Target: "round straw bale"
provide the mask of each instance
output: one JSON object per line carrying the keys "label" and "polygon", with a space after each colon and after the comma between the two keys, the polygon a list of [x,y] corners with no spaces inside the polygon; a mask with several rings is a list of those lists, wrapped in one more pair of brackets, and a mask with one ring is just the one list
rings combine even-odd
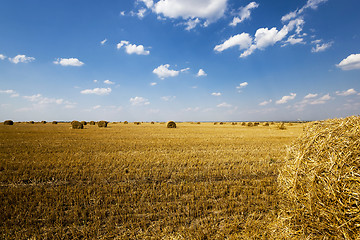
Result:
{"label": "round straw bale", "polygon": [[73,129],[83,129],[83,124],[81,122],[77,121],[73,121],[71,122],[72,128]]}
{"label": "round straw bale", "polygon": [[11,120],[6,120],[5,122],[4,120],[4,125],[14,125],[14,122]]}
{"label": "round straw bale", "polygon": [[261,124],[258,122],[254,122],[254,126],[257,126]]}
{"label": "round straw bale", "polygon": [[218,124],[222,125],[225,123],[221,122]]}
{"label": "round straw bale", "polygon": [[246,122],[242,122],[241,124],[242,126],[246,126]]}
{"label": "round straw bale", "polygon": [[84,126],[88,124],[87,123],[86,121],[81,121],[81,122]]}
{"label": "round straw bale", "polygon": [[98,127],[102,127],[106,128],[108,124],[108,122],[106,121],[99,121],[98,123]]}
{"label": "round straw bale", "polygon": [[168,122],[167,122],[166,126],[167,124],[167,128],[176,128],[176,123],[174,121],[170,121]]}
{"label": "round straw bale", "polygon": [[95,125],[95,122],[94,121],[90,121],[89,124],[90,125]]}
{"label": "round straw bale", "polygon": [[138,122],[134,122],[135,125],[140,125],[142,123]]}
{"label": "round straw bale", "polygon": [[52,124],[58,124],[58,122],[56,121],[52,121]]}
{"label": "round straw bale", "polygon": [[264,122],[263,125],[264,126],[269,126],[269,123],[268,122]]}
{"label": "round straw bale", "polygon": [[44,121],[41,121],[42,124],[46,124],[48,122]]}
{"label": "round straw bale", "polygon": [[156,123],[152,121],[151,124],[155,124]]}
{"label": "round straw bale", "polygon": [[252,127],[253,125],[253,123],[252,122],[248,122],[246,125],[249,127]]}
{"label": "round straw bale", "polygon": [[124,121],[124,124],[128,124],[128,121]]}
{"label": "round straw bale", "polygon": [[282,130],[286,130],[285,124],[283,122],[279,123],[278,128],[278,129]]}
{"label": "round straw bale", "polygon": [[219,123],[215,122],[214,121],[214,125],[217,125]]}
{"label": "round straw bale", "polygon": [[34,124],[36,122],[32,121],[29,121],[30,124]]}
{"label": "round straw bale", "polygon": [[275,233],[279,237],[275,239],[360,239],[360,121],[360,116],[355,116],[342,119],[333,119],[318,123],[309,123],[302,134],[288,150],[288,157],[278,176],[278,185],[280,192],[280,203],[281,211],[278,219],[275,223]]}

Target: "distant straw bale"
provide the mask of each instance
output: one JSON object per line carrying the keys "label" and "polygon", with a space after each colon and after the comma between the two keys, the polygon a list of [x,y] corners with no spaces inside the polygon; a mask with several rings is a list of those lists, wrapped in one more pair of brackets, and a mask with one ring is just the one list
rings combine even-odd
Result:
{"label": "distant straw bale", "polygon": [[288,157],[278,176],[278,184],[280,192],[281,210],[278,220],[274,224],[276,239],[360,239],[360,116],[354,116],[343,119],[333,119],[322,122],[308,124],[303,133],[298,139],[288,150]]}
{"label": "distant straw bale", "polygon": [[4,120],[4,125],[14,125],[14,122],[11,120],[6,120],[5,122]]}
{"label": "distant straw bale", "polygon": [[242,122],[241,124],[242,126],[246,126],[246,122]]}
{"label": "distant straw bale", "polygon": [[34,124],[36,122],[32,121],[29,121],[30,124]]}
{"label": "distant straw bale", "polygon": [[259,126],[261,124],[258,122],[254,122],[253,126],[254,125],[255,126]]}
{"label": "distant straw bale", "polygon": [[46,124],[48,122],[44,121],[41,121],[42,124]]}
{"label": "distant straw bale", "polygon": [[98,127],[102,127],[106,128],[108,124],[108,122],[106,121],[99,121],[98,123]]}
{"label": "distant straw bale", "polygon": [[95,125],[95,122],[94,121],[90,121],[89,124],[90,125]]}
{"label": "distant straw bale", "polygon": [[202,124],[199,122],[195,123],[198,124]]}
{"label": "distant straw bale", "polygon": [[86,121],[81,121],[81,122],[84,126],[88,124],[87,123]]}
{"label": "distant straw bale", "polygon": [[166,126],[167,124],[167,128],[176,128],[176,123],[174,121],[170,121],[168,122],[167,122]]}
{"label": "distant straw bale", "polygon": [[252,122],[248,122],[246,125],[249,127],[252,127],[253,125],[253,123]]}
{"label": "distant straw bale", "polygon": [[128,121],[124,121],[124,124],[128,124]]}
{"label": "distant straw bale", "polygon": [[72,128],[73,129],[83,129],[83,124],[81,122],[77,121],[73,121],[71,122]]}
{"label": "distant straw bale", "polygon": [[225,123],[221,122],[218,124],[222,125]]}
{"label": "distant straw bale", "polygon": [[58,122],[56,121],[52,121],[52,124],[58,124]]}
{"label": "distant straw bale", "polygon": [[286,130],[285,124],[283,122],[279,123],[278,128],[278,129],[282,130]]}
{"label": "distant straw bale", "polygon": [[237,122],[232,122],[232,125],[237,125]]}
{"label": "distant straw bale", "polygon": [[268,122],[264,122],[263,125],[264,126],[269,126],[269,123]]}
{"label": "distant straw bale", "polygon": [[217,125],[219,123],[215,122],[214,121],[214,125]]}
{"label": "distant straw bale", "polygon": [[140,125],[142,123],[138,122],[134,122],[135,125]]}
{"label": "distant straw bale", "polygon": [[156,123],[152,121],[151,124],[155,124]]}

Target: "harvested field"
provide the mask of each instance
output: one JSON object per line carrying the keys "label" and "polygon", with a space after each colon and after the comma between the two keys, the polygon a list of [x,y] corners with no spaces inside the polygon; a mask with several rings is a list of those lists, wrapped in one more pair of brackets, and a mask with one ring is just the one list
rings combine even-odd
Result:
{"label": "harvested field", "polygon": [[277,194],[277,179],[279,168],[283,163],[286,155],[286,146],[299,136],[303,129],[303,124],[297,124],[281,131],[275,126],[249,128],[233,125],[215,126],[211,123],[203,123],[199,126],[188,123],[177,123],[177,129],[167,129],[166,125],[146,123],[139,125],[109,124],[106,129],[88,125],[79,131],[70,128],[68,123],[31,125],[19,123],[10,128],[4,125],[0,125],[0,230],[2,239],[72,239],[76,238],[95,239],[257,239],[267,239],[271,234],[269,224],[278,216],[279,198]]}

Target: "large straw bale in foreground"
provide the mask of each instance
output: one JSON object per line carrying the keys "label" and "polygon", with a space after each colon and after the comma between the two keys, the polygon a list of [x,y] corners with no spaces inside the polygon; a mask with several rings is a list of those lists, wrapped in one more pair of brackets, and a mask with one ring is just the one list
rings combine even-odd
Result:
{"label": "large straw bale in foreground", "polygon": [[278,181],[281,194],[281,212],[275,227],[276,239],[360,239],[360,116],[354,116],[343,119],[334,119],[321,122],[317,124],[311,123],[305,128],[301,137],[289,148],[287,161],[279,174]]}
{"label": "large straw bale in foreground", "polygon": [[72,129],[83,129],[84,128],[82,123],[78,121],[72,121],[71,124],[72,125]]}
{"label": "large straw bale in foreground", "polygon": [[98,127],[102,127],[106,128],[108,124],[108,122],[106,121],[99,121],[98,123]]}

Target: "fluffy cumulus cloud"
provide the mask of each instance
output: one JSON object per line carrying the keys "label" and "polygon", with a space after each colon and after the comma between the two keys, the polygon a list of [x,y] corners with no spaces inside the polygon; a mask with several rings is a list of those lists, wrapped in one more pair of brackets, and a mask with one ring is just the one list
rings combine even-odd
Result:
{"label": "fluffy cumulus cloud", "polygon": [[346,96],[353,95],[357,94],[357,91],[352,88],[350,89],[349,89],[345,91],[336,91],[336,94],[340,96]]}
{"label": "fluffy cumulus cloud", "polygon": [[7,89],[9,90],[0,90],[0,94],[7,94],[11,96],[9,97],[18,97],[19,95],[17,92],[11,89]]}
{"label": "fluffy cumulus cloud", "polygon": [[107,95],[111,93],[112,89],[110,88],[95,88],[93,89],[86,89],[81,91],[80,93],[83,94],[88,94],[103,95]]}
{"label": "fluffy cumulus cloud", "polygon": [[274,45],[278,42],[283,41],[289,33],[294,31],[295,33],[288,38],[287,42],[293,44],[302,42],[302,38],[296,38],[296,36],[300,34],[303,28],[305,22],[302,18],[298,18],[290,21],[279,30],[275,27],[271,28],[258,28],[253,38],[247,33],[243,33],[232,36],[221,44],[215,46],[214,51],[221,52],[225,50],[234,46],[239,46],[239,50],[245,50],[239,57],[246,57],[252,54],[256,49],[263,50],[268,47]]}
{"label": "fluffy cumulus cloud", "polygon": [[180,71],[170,69],[169,70],[170,66],[169,64],[164,64],[159,66],[153,70],[153,73],[157,75],[160,79],[164,79],[170,77],[174,77],[178,76]]}
{"label": "fluffy cumulus cloud", "polygon": [[126,41],[124,40],[117,44],[117,49],[125,48],[125,52],[130,55],[130,54],[145,55],[149,55],[150,53],[150,51],[145,49],[143,45],[138,45],[132,44],[128,41]]}
{"label": "fluffy cumulus cloud", "polygon": [[225,102],[221,103],[216,106],[219,108],[231,108],[232,106],[232,105]]}
{"label": "fluffy cumulus cloud", "polygon": [[198,74],[197,72],[197,77],[207,76],[207,74],[203,69],[199,69]]}
{"label": "fluffy cumulus cloud", "polygon": [[258,104],[261,106],[265,106],[271,103],[272,101],[272,99],[269,100],[265,101],[264,101]]}
{"label": "fluffy cumulus cloud", "polygon": [[305,99],[309,99],[314,98],[318,96],[318,94],[314,94],[310,93],[308,94],[303,98]]}
{"label": "fluffy cumulus cloud", "polygon": [[135,96],[137,97],[131,98],[130,98],[129,102],[130,100],[131,105],[136,106],[141,106],[148,105],[151,103],[148,100],[148,99],[141,97]]}
{"label": "fluffy cumulus cloud", "polygon": [[140,8],[140,10],[144,9],[142,13],[142,18],[145,13],[146,9],[148,9],[154,13],[157,14],[159,19],[182,19],[187,30],[190,30],[194,28],[198,25],[206,26],[211,23],[212,23],[223,17],[227,7],[227,0],[161,0],[156,2],[156,3],[152,0],[140,0],[137,2],[142,2],[146,8]]}
{"label": "fluffy cumulus cloud", "polygon": [[235,26],[240,23],[247,19],[249,19],[251,14],[251,10],[258,7],[259,5],[259,4],[255,2],[252,2],[247,5],[248,6],[242,7],[239,10],[238,16],[235,16],[230,24],[230,26]]}
{"label": "fluffy cumulus cloud", "polygon": [[158,84],[156,82],[152,82],[151,81],[150,86],[156,86]]}
{"label": "fluffy cumulus cloud", "polygon": [[240,51],[241,50],[246,49],[250,47],[252,43],[252,37],[247,33],[243,33],[232,36],[221,44],[215,46],[214,50],[218,52],[221,52],[229,48],[236,46],[238,46]]}
{"label": "fluffy cumulus cloud", "polygon": [[236,87],[236,90],[237,88],[240,93],[241,91],[241,89],[246,88],[244,87],[248,86],[248,83],[246,82],[242,82],[244,83],[240,83],[239,86]]}
{"label": "fluffy cumulus cloud", "polygon": [[109,80],[105,80],[104,83],[110,85],[116,84],[115,83]]}
{"label": "fluffy cumulus cloud", "polygon": [[57,59],[52,63],[63,66],[74,66],[79,67],[84,65],[85,64],[78,59],[76,58],[59,58]]}
{"label": "fluffy cumulus cloud", "polygon": [[343,59],[340,63],[336,65],[337,67],[342,69],[343,70],[347,71],[348,70],[360,69],[360,54],[352,54],[347,57],[348,58]]}
{"label": "fluffy cumulus cloud", "polygon": [[105,44],[108,40],[106,38],[100,42],[102,44],[100,45],[105,45]]}
{"label": "fluffy cumulus cloud", "polygon": [[320,52],[322,52],[326,50],[332,46],[333,42],[329,42],[327,43],[316,43],[314,47],[311,50],[311,52],[315,53]]}
{"label": "fluffy cumulus cloud", "polygon": [[213,96],[219,96],[223,95],[219,92],[214,92],[210,94]]}
{"label": "fluffy cumulus cloud", "polygon": [[2,54],[0,54],[0,60],[2,60],[6,59],[6,56]]}
{"label": "fluffy cumulus cloud", "polygon": [[327,2],[329,0],[308,0],[306,4],[301,8],[291,12],[283,16],[281,19],[283,22],[288,21],[297,17],[304,12],[304,10],[308,9],[309,8],[313,9],[313,10],[317,9],[320,4],[323,3]]}
{"label": "fluffy cumulus cloud", "polygon": [[276,104],[284,104],[288,102],[290,100],[291,100],[295,99],[296,95],[296,93],[290,93],[290,95],[288,96],[283,96],[280,100],[276,101]]}
{"label": "fluffy cumulus cloud", "polygon": [[331,96],[328,94],[325,95],[315,100],[309,102],[309,104],[314,105],[320,104],[324,104],[328,101],[331,100]]}
{"label": "fluffy cumulus cloud", "polygon": [[36,59],[33,57],[29,57],[25,55],[18,55],[13,58],[9,58],[9,61],[15,64],[22,63],[28,63],[33,61]]}

